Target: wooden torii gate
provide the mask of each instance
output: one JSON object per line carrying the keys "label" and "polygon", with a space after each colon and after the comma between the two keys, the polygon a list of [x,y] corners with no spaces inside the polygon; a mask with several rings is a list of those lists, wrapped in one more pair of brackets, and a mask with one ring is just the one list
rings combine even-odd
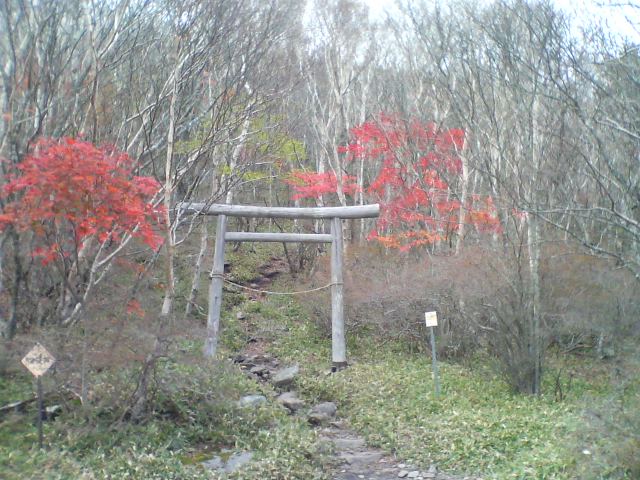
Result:
{"label": "wooden torii gate", "polygon": [[[183,212],[218,216],[213,267],[209,292],[209,305],[204,353],[208,357],[212,357],[216,354],[221,309],[224,277],[224,256],[225,242],[286,242],[331,243],[331,285],[332,307],[332,365],[337,369],[343,368],[347,365],[343,297],[343,244],[341,219],[376,218],[379,214],[380,208],[378,204],[358,206],[309,208],[245,206],[220,204],[189,203],[180,205],[179,209]],[[331,219],[331,234],[268,233],[250,232],[226,232],[226,216],[238,217],[265,218],[312,219]]]}

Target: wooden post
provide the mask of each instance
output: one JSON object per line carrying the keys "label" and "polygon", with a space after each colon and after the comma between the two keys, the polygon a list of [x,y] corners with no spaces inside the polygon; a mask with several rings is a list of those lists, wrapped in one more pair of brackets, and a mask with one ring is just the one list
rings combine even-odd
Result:
{"label": "wooden post", "polygon": [[437,363],[436,345],[435,338],[435,330],[433,326],[430,327],[431,353],[432,351],[432,368],[434,380],[435,396],[439,398],[440,392],[440,388],[439,375]]}
{"label": "wooden post", "polygon": [[43,399],[43,392],[41,376],[45,374],[54,363],[55,359],[43,346],[37,343],[20,362],[36,377],[37,389],[37,405],[38,409],[37,414],[38,442],[39,448],[43,449],[43,422],[45,414]]}
{"label": "wooden post", "polygon": [[440,386],[437,362],[436,344],[435,337],[435,328],[438,324],[437,317],[437,312],[434,311],[430,312],[425,312],[425,325],[430,331],[431,350],[432,356],[432,373],[434,381],[435,391],[435,396],[439,398],[440,390]]}
{"label": "wooden post", "polygon": [[226,232],[225,237],[225,242],[291,242],[314,243],[328,243],[333,241],[332,235],[326,234],[308,234],[286,233],[273,233],[251,232]]}
{"label": "wooden post", "polygon": [[44,415],[43,396],[43,390],[42,385],[41,376],[37,376],[37,401],[38,415],[37,419],[38,439],[38,444],[40,449],[44,448],[43,447],[43,419]]}
{"label": "wooden post", "polygon": [[344,321],[343,290],[343,273],[342,269],[343,259],[342,219],[336,217],[331,219],[331,231],[333,239],[331,246],[331,278],[332,284],[331,288],[332,296],[332,357],[333,367],[338,370],[347,367],[346,354],[346,347]]}
{"label": "wooden post", "polygon": [[217,221],[216,236],[213,267],[211,275],[211,280],[209,292],[209,305],[204,353],[205,357],[213,358],[216,354],[218,339],[219,326],[222,303],[222,296],[224,276],[224,258],[226,223],[226,215],[219,215]]}

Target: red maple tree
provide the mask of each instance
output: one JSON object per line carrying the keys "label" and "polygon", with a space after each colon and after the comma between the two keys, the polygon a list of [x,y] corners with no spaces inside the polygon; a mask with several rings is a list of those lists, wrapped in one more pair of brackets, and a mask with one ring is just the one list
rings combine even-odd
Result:
{"label": "red maple tree", "polygon": [[64,323],[71,322],[78,318],[93,288],[108,271],[108,267],[131,238],[137,238],[153,249],[160,248],[163,236],[154,230],[163,217],[162,207],[155,206],[152,201],[161,186],[153,178],[134,175],[134,162],[128,155],[108,146],[98,147],[88,142],[71,138],[54,139],[44,138],[39,141],[23,161],[13,167],[7,177],[7,182],[0,190],[2,209],[0,213],[0,232],[12,228],[15,234],[22,235],[23,243],[29,247],[19,252],[40,260],[61,300],[53,302],[52,313]]}
{"label": "red maple tree", "polygon": [[138,238],[152,248],[159,248],[163,238],[152,229],[161,219],[161,210],[149,201],[158,192],[159,184],[154,178],[133,176],[134,163],[126,153],[118,152],[112,147],[98,147],[88,142],[70,138],[57,140],[46,138],[40,140],[30,154],[16,166],[0,193],[5,203],[0,216],[0,230],[10,225],[20,232],[32,231],[38,242],[32,253],[46,264],[57,258],[64,258],[76,255],[86,247],[90,241],[118,243],[126,233]]}
{"label": "red maple tree", "polygon": [[[339,147],[338,151],[346,155],[346,161],[361,160],[377,166],[377,173],[366,189],[369,199],[381,204],[381,213],[375,229],[367,237],[390,247],[406,251],[412,248],[445,240],[458,231],[461,221],[461,212],[464,212],[464,221],[474,226],[478,231],[498,231],[500,227],[495,208],[491,198],[472,195],[462,203],[460,195],[456,188],[461,179],[463,165],[460,155],[465,143],[465,131],[460,129],[442,129],[432,122],[422,122],[416,119],[404,120],[398,115],[381,113],[372,120],[351,129],[352,140],[348,145]],[[311,198],[336,191],[335,175],[306,174],[295,176],[295,198]],[[354,177],[343,175],[345,192],[356,192],[357,184]]]}

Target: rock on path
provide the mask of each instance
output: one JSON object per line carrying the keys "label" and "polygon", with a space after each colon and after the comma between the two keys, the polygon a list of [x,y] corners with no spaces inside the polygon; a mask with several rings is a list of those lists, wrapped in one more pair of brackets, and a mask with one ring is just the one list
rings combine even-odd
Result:
{"label": "rock on path", "polygon": [[311,410],[308,417],[308,421],[312,424],[316,425],[320,425],[328,423],[336,414],[337,410],[337,406],[332,402],[324,402],[314,406]]}
{"label": "rock on path", "polygon": [[292,384],[299,372],[299,368],[298,365],[293,365],[293,366],[281,369],[274,374],[271,380],[274,386],[279,387],[284,387]]}
{"label": "rock on path", "polygon": [[[427,468],[401,463],[395,458],[382,450],[368,447],[364,439],[336,418],[338,407],[332,402],[325,402],[315,405],[309,410],[305,409],[305,402],[293,391],[284,391],[275,399],[293,415],[308,411],[307,420],[318,429],[321,441],[331,445],[334,480],[395,480],[399,479],[426,480],[482,480],[477,477],[457,477],[438,472],[434,465]],[[289,388],[294,382],[299,370],[299,365],[294,365],[282,368],[277,359],[265,354],[256,354],[252,355],[238,355],[232,360],[249,375],[262,382],[268,382],[282,391]],[[240,400],[239,404],[246,407],[256,407],[268,400],[262,395],[247,395]]]}
{"label": "rock on path", "polygon": [[279,395],[276,400],[285,407],[291,412],[293,413],[299,410],[305,406],[305,402],[301,399],[298,398],[296,392],[289,391]]}

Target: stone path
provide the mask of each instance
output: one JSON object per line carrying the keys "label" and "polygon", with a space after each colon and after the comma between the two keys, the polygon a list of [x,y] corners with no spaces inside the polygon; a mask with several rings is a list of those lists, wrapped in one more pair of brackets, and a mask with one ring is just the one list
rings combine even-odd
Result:
{"label": "stone path", "polygon": [[254,290],[248,290],[244,292],[252,301],[264,299],[265,295],[256,290],[268,290],[273,282],[278,276],[287,272],[288,268],[287,262],[283,259],[278,257],[272,256],[269,261],[258,268],[258,275],[246,284],[244,286],[249,287]]}
{"label": "stone path", "polygon": [[[331,402],[324,402],[310,408],[289,389],[298,373],[298,366],[282,366],[279,361],[267,354],[254,354],[248,355],[237,355],[233,360],[248,375],[261,382],[268,382],[281,392],[277,399],[291,414],[306,415],[309,423],[317,429],[320,440],[327,446],[326,451],[330,452],[331,475],[334,480],[388,480],[401,478],[421,480],[482,480],[477,477],[455,477],[438,471],[435,465],[421,468],[401,462],[384,451],[367,446],[365,439],[349,428],[345,420],[339,420],[339,407]],[[265,402],[266,398],[260,395],[248,395],[239,401],[241,405],[252,406]]]}
{"label": "stone path", "polygon": [[[331,476],[332,480],[395,480],[399,478],[422,480],[483,480],[479,477],[456,477],[438,471],[436,465],[420,468],[402,462],[384,451],[367,446],[365,439],[350,428],[345,420],[339,420],[339,407],[328,401],[311,408],[290,389],[298,372],[298,365],[281,365],[280,361],[266,353],[266,342],[254,342],[243,353],[236,356],[233,360],[246,374],[261,382],[268,382],[282,393],[276,399],[293,415],[306,415],[310,423],[317,429],[320,441],[326,444],[331,455],[330,463],[332,467]],[[266,265],[260,272],[264,274],[263,281],[254,280],[262,288],[267,287],[272,278],[283,271],[282,264]],[[244,401],[258,402],[267,401],[264,397],[256,400],[257,395],[248,395]],[[237,315],[239,320],[245,319],[241,312]]]}
{"label": "stone path", "polygon": [[401,478],[424,480],[428,479],[443,480],[473,480],[473,477],[454,477],[438,471],[434,464],[426,469],[421,469],[414,466],[402,463],[382,450],[368,447],[364,439],[341,422],[334,422],[328,427],[322,428],[319,433],[321,440],[332,443],[334,454],[334,465],[333,480],[389,480]]}

